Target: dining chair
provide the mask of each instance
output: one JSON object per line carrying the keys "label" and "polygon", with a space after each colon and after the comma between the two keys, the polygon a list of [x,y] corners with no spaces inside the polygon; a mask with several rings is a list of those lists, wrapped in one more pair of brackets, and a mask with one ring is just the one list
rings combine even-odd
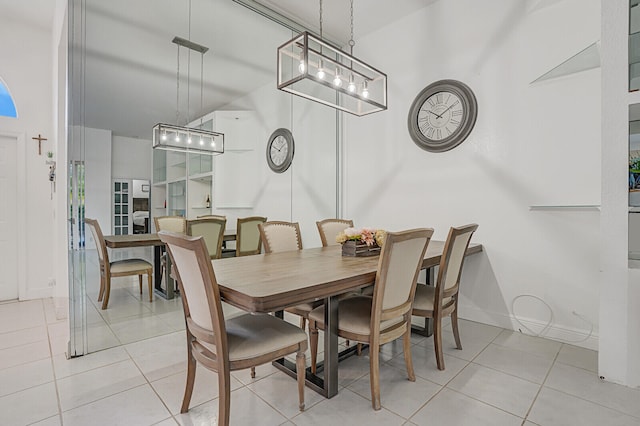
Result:
{"label": "dining chair", "polygon": [[226,223],[226,218],[219,216],[207,216],[202,218],[189,220],[186,221],[186,234],[192,236],[202,236],[207,247],[209,255],[211,259],[220,259],[222,256],[222,247]]}
{"label": "dining chair", "polygon": [[303,249],[299,225],[297,222],[273,221],[258,224],[259,233],[266,253],[300,250]]}
{"label": "dining chair", "polygon": [[225,320],[223,315],[219,290],[211,260],[202,237],[193,237],[162,231],[158,235],[166,245],[174,266],[181,294],[186,325],[187,347],[187,379],[180,413],[188,412],[194,385],[197,363],[218,374],[219,402],[218,425],[228,425],[230,413],[230,393],[231,387],[230,372],[257,366],[276,360],[289,354],[296,353],[297,380],[300,412],[304,410],[305,364],[305,352],[308,346],[306,332],[274,316],[246,314]]}
{"label": "dining chair", "polygon": [[345,229],[353,226],[353,220],[337,219],[326,219],[321,221],[317,221],[316,223],[320,236],[323,247],[340,244],[336,240],[336,236]]}
{"label": "dining chair", "polygon": [[[155,232],[166,231],[184,234],[186,233],[186,219],[181,216],[159,216],[154,218],[155,229],[157,231]],[[161,257],[161,270],[160,281],[162,282],[166,272],[167,256],[164,252]]]}
{"label": "dining chair", "polygon": [[[369,344],[370,366],[370,380],[372,405],[375,410],[381,409],[379,375],[379,350],[381,345],[402,337],[405,362],[409,381],[415,381],[411,352],[411,312],[417,280],[428,244],[433,233],[433,229],[415,229],[401,232],[389,232],[386,237],[378,263],[373,296],[354,296],[340,300],[338,307],[338,336],[355,341]],[[325,312],[324,305],[313,310],[309,315],[311,362],[311,370],[315,375],[318,344],[318,329],[324,329]]]}
{"label": "dining chair", "polygon": [[145,273],[148,279],[149,301],[153,302],[153,288],[152,279],[153,267],[151,263],[141,259],[127,259],[110,262],[109,256],[102,231],[97,220],[88,218],[85,218],[85,222],[89,227],[97,247],[100,271],[100,287],[98,297],[98,302],[102,301],[102,310],[107,308],[110,296],[111,282],[112,277],[132,276],[137,275],[139,280],[139,284],[140,294],[142,294],[142,277]]}
{"label": "dining chair", "polygon": [[458,320],[458,299],[460,278],[464,260],[464,256],[472,236],[478,227],[477,223],[464,226],[451,228],[445,243],[438,270],[435,286],[427,285],[417,285],[412,314],[411,315],[433,319],[433,333],[437,367],[440,371],[445,369],[442,342],[442,318],[450,315],[453,333],[457,349],[462,349],[459,333]]}
{"label": "dining chair", "polygon": [[[266,253],[273,253],[289,251],[302,250],[302,244],[299,224],[290,222],[278,221],[273,221],[257,224]],[[322,304],[322,301],[314,301],[296,305],[285,309],[288,312],[300,316],[300,329],[305,329],[308,316],[311,311]]]}
{"label": "dining chair", "polygon": [[236,257],[251,255],[260,254],[261,250],[262,240],[258,225],[267,222],[267,217],[252,216],[254,217],[238,218],[237,220],[236,233]]}

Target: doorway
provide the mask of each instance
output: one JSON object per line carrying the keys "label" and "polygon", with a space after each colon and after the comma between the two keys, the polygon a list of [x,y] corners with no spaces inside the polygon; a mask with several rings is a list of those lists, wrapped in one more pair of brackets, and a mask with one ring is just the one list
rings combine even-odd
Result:
{"label": "doorway", "polygon": [[0,301],[18,299],[19,294],[17,246],[18,248],[17,213],[17,137],[0,135],[0,199],[3,200],[0,210],[0,267],[3,272],[0,276]]}

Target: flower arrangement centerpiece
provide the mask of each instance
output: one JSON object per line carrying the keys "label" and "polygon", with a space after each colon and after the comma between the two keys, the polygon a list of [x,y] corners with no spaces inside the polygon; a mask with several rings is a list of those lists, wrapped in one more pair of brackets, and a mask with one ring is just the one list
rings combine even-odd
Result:
{"label": "flower arrangement centerpiece", "polygon": [[342,256],[356,256],[354,257],[379,255],[381,248],[384,243],[385,235],[385,231],[368,228],[347,228],[336,236],[336,242],[342,244]]}

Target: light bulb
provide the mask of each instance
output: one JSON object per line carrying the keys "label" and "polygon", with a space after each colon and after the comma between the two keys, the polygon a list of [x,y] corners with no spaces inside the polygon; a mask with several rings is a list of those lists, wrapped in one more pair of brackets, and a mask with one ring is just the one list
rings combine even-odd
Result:
{"label": "light bulb", "polygon": [[323,62],[320,58],[318,65],[317,77],[320,79],[324,79],[325,75],[325,73],[323,67]]}
{"label": "light bulb", "polygon": [[340,77],[340,70],[341,69],[337,68],[336,69],[335,77],[333,81],[334,85],[339,87],[342,85],[342,81]]}
{"label": "light bulb", "polygon": [[204,145],[204,140],[202,139],[200,139],[200,145]]}
{"label": "light bulb", "polygon": [[368,87],[366,79],[363,83],[362,97],[367,98],[369,97],[369,94]]}
{"label": "light bulb", "polygon": [[349,92],[355,92],[356,89],[356,85],[354,81],[354,77],[353,74],[351,74],[349,80],[348,88]]}
{"label": "light bulb", "polygon": [[298,68],[300,73],[304,73],[306,68],[305,65],[305,63],[303,59],[301,59],[299,63],[299,64]]}
{"label": "light bulb", "polygon": [[179,132],[178,134],[176,131],[175,142],[180,142]]}
{"label": "light bulb", "polygon": [[211,147],[214,147],[215,149],[215,141],[212,141],[211,143]]}
{"label": "light bulb", "polygon": [[163,131],[162,136],[161,134],[161,139],[164,141],[168,140],[167,139],[166,131]]}
{"label": "light bulb", "polygon": [[190,136],[189,134],[187,141],[188,144],[191,144],[192,142],[191,134]]}

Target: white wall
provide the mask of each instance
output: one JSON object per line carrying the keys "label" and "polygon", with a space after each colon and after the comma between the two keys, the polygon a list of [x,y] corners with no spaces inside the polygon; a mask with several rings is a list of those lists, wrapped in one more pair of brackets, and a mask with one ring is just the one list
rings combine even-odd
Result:
{"label": "white wall", "polygon": [[[19,190],[26,198],[26,209],[22,209],[17,213],[23,216],[26,226],[19,230],[19,235],[24,239],[27,268],[19,273],[24,277],[24,287],[20,288],[19,298],[23,300],[50,296],[53,289],[47,285],[54,276],[53,261],[56,252],[53,237],[53,222],[54,202],[51,198],[51,187],[48,177],[49,168],[45,163],[47,150],[55,151],[56,135],[53,131],[53,120],[52,51],[51,32],[24,22],[17,22],[0,14],[0,75],[7,85],[14,99],[17,108],[18,118],[0,117],[0,132],[7,132],[20,135],[25,143],[17,148],[21,151],[19,158],[24,159],[24,163],[17,166],[25,171],[26,178]],[[38,143],[30,138],[40,134],[49,140],[42,143],[42,155],[38,155]]]}
{"label": "white wall", "polygon": [[[530,211],[530,205],[563,205],[600,204],[600,70],[596,69],[532,85],[533,80],[599,39],[599,1],[567,0],[529,13],[525,2],[460,0],[435,3],[356,41],[354,55],[389,74],[389,110],[361,118],[345,116],[345,217],[354,219],[357,224],[396,230],[423,226],[434,227],[436,239],[445,239],[449,227],[476,221],[480,226],[473,240],[484,245],[484,253],[467,260],[463,279],[460,311],[461,317],[510,328],[514,325],[514,314],[539,331],[549,318],[548,307],[533,297],[520,298],[513,313],[511,305],[517,296],[529,294],[543,299],[553,312],[554,322],[546,337],[559,338],[596,348],[596,339],[587,339],[592,323],[597,336],[598,308],[599,211],[595,210],[556,210]],[[478,99],[478,120],[468,140],[450,152],[436,154],[423,151],[414,144],[407,131],[407,114],[414,97],[428,84],[447,77],[468,83]]]}
{"label": "white wall", "polygon": [[134,179],[151,180],[152,158],[152,144],[151,140],[132,138],[113,135],[112,139],[111,168],[111,174],[114,179]]}

